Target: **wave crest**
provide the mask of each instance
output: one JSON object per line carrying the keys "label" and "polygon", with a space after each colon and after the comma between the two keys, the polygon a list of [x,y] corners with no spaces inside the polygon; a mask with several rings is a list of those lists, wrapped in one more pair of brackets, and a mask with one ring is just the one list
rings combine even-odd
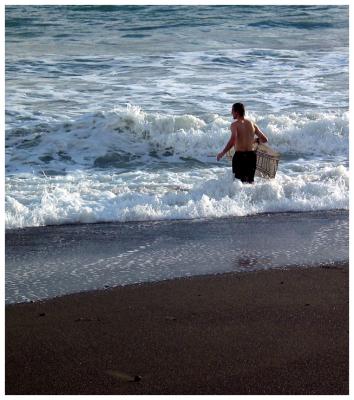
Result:
{"label": "wave crest", "polygon": [[[61,169],[113,166],[119,167],[141,159],[143,162],[156,160],[175,161],[185,157],[197,159],[203,162],[211,162],[210,156],[216,155],[225,144],[229,137],[230,120],[216,114],[209,114],[203,117],[191,115],[174,115],[145,112],[136,106],[129,105],[125,108],[121,108],[84,115],[76,120],[66,122],[45,130],[36,127],[23,131],[20,136],[8,130],[6,142],[7,149],[6,162],[8,170],[42,167]],[[302,115],[297,113],[276,115],[250,115],[268,137],[270,146],[281,153],[302,155],[311,154],[348,156],[349,117],[347,112],[339,113],[329,114],[310,114]]]}

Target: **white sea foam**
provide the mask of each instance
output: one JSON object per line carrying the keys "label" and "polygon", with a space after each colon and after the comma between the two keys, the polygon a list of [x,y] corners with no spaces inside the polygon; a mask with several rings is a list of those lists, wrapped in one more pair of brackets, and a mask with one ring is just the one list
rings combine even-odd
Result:
{"label": "white sea foam", "polygon": [[348,114],[299,114],[251,116],[268,136],[272,147],[282,153],[277,179],[269,181],[257,178],[255,185],[248,186],[233,180],[229,163],[226,159],[217,165],[215,154],[223,147],[229,136],[230,120],[217,114],[209,114],[203,117],[143,112],[139,107],[129,106],[109,111],[84,115],[80,118],[39,132],[27,131],[8,137],[6,193],[6,227],[11,228],[52,224],[118,221],[220,217],[279,211],[301,211],[343,208],[348,208]]}
{"label": "white sea foam", "polygon": [[102,221],[119,221],[204,218],[214,217],[237,216],[266,212],[323,210],[330,209],[348,209],[348,199],[349,173],[345,166],[334,166],[329,162],[317,163],[310,161],[302,163],[302,173],[289,173],[280,171],[274,180],[266,180],[258,178],[254,185],[245,185],[233,178],[229,168],[210,168],[197,171],[181,172],[166,171],[161,173],[131,171],[127,173],[113,175],[102,172],[78,172],[65,176],[21,178],[8,178],[6,202],[6,227],[11,228],[54,224],[75,223],[88,223]]}

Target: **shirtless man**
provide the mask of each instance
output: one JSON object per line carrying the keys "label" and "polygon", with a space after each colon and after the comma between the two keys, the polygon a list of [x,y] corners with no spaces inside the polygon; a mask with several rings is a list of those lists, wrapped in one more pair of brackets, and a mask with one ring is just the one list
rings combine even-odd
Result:
{"label": "shirtless man", "polygon": [[[240,181],[253,184],[256,167],[256,153],[253,149],[254,143],[264,143],[268,141],[268,139],[255,123],[250,120],[245,118],[245,109],[243,103],[233,103],[231,114],[236,121],[231,124],[231,136],[223,151],[217,155],[218,162],[234,145],[235,149],[235,153],[232,160],[232,168],[236,178],[242,180]],[[257,138],[255,141],[255,134]]]}

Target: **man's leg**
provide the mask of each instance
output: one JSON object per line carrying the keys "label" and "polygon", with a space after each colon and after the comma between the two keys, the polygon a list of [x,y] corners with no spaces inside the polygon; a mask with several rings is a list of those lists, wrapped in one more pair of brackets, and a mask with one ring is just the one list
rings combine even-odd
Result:
{"label": "man's leg", "polygon": [[253,183],[256,169],[257,157],[256,152],[253,152],[248,154],[248,158],[247,162],[248,172],[247,176],[248,180],[248,183]]}

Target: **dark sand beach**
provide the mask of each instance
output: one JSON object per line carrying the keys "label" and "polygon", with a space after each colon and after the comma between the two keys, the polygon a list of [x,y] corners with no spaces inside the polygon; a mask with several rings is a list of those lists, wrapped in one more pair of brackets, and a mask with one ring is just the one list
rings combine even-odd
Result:
{"label": "dark sand beach", "polygon": [[348,320],[348,262],[320,267],[279,269],[246,273],[231,273],[170,280],[69,295],[48,300],[6,306],[6,394],[333,394],[348,394],[349,329]]}

